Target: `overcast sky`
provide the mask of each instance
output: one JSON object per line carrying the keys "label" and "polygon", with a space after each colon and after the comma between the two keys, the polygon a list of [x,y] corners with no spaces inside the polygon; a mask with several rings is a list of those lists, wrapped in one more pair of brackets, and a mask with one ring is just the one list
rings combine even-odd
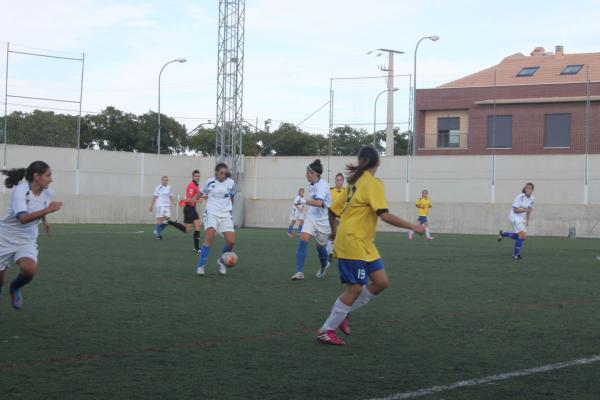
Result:
{"label": "overcast sky", "polygon": [[[414,45],[423,36],[438,34],[439,42],[422,42],[418,56],[418,87],[431,87],[496,64],[504,57],[517,52],[528,53],[537,45],[552,51],[555,45],[564,45],[566,53],[599,51],[600,0],[574,1],[488,1],[314,0],[246,0],[244,117],[250,121],[272,119],[275,125],[282,121],[298,123],[329,100],[329,78],[353,76],[380,76],[378,65],[387,62],[385,58],[365,55],[367,51],[381,47],[401,50],[407,53],[396,57],[395,74],[412,74]],[[12,49],[78,57],[85,53],[83,111],[97,112],[110,105],[135,114],[157,109],[157,74],[163,64],[175,58],[185,57],[188,63],[169,65],[163,74],[161,112],[178,118],[190,128],[208,119],[215,120],[218,8],[218,0],[135,1],[131,0],[26,1],[0,0],[1,19],[0,28],[0,101],[4,101],[5,44],[10,41]],[[81,64],[10,54],[8,94],[77,100]],[[385,88],[385,80],[379,78],[365,81],[335,81],[335,122],[368,125],[372,118],[374,96]],[[397,79],[396,120],[400,126],[408,114],[408,77]],[[28,101],[12,98],[8,109],[30,110],[32,105],[70,109],[77,104]],[[327,131],[328,112],[326,107],[302,126],[308,131],[322,133]],[[384,102],[382,98],[379,120],[384,121]]]}

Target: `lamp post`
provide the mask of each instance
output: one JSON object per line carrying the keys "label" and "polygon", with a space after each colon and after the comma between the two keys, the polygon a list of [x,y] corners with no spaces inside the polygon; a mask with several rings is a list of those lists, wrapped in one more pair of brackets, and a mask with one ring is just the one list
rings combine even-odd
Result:
{"label": "lamp post", "polygon": [[161,129],[160,123],[160,118],[161,114],[160,110],[161,100],[161,77],[162,73],[166,66],[172,63],[176,62],[181,63],[185,63],[187,60],[183,58],[179,58],[168,62],[162,67],[159,74],[158,83],[158,117],[157,140],[157,154],[160,154]]}
{"label": "lamp post", "polygon": [[[387,89],[380,92],[376,97],[374,103],[374,110],[373,131],[373,144],[376,148],[376,124],[377,106],[377,102],[380,96],[383,94],[391,91],[392,92],[398,91],[398,87],[393,89]],[[387,144],[386,142],[386,146],[387,148]]]}
{"label": "lamp post", "polygon": [[419,45],[423,40],[428,39],[432,41],[439,41],[439,35],[433,35],[431,36],[426,36],[421,38],[417,43],[415,47],[414,56],[413,84],[413,125],[412,129],[411,152],[413,156],[416,154],[416,130],[417,122],[416,117],[417,119],[416,104],[416,80],[417,52]]}

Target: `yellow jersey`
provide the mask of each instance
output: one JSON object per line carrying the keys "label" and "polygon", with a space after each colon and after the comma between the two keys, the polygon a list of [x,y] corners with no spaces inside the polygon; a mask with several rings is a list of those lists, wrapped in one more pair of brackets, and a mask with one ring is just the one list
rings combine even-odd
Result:
{"label": "yellow jersey", "polygon": [[346,196],[346,192],[345,187],[340,188],[342,189],[337,189],[336,187],[332,187],[331,189],[330,187],[331,198],[331,202],[332,204],[336,202],[339,197],[345,198],[344,197]]}
{"label": "yellow jersey", "polygon": [[420,217],[424,217],[428,216],[429,209],[432,207],[430,199],[421,197],[416,201],[415,205],[420,207],[418,208],[417,209],[417,215]]}
{"label": "yellow jersey", "polygon": [[341,219],[334,243],[334,257],[341,259],[359,260],[370,262],[381,258],[375,244],[376,228],[379,214],[388,211],[388,205],[385,196],[383,183],[366,170],[355,184],[346,187],[346,196],[337,199],[329,209]]}

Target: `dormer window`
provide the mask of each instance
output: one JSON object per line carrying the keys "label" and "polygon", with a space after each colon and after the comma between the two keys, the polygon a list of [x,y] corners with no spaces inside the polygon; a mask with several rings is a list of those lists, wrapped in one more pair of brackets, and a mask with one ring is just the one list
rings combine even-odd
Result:
{"label": "dormer window", "polygon": [[568,65],[562,70],[560,74],[563,75],[574,75],[578,73],[582,68],[584,66],[581,64],[578,64],[574,65]]}
{"label": "dormer window", "polygon": [[516,76],[519,77],[529,77],[534,75],[539,68],[538,66],[534,67],[525,67],[518,72]]}

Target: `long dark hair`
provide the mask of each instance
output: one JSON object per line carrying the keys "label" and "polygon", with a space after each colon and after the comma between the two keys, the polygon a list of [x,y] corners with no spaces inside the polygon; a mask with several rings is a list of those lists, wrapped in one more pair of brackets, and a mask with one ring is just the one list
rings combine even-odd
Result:
{"label": "long dark hair", "polygon": [[372,146],[365,146],[360,149],[358,156],[358,161],[357,165],[349,164],[345,167],[348,175],[347,180],[349,184],[355,184],[357,180],[361,177],[364,172],[376,166],[379,162],[379,154],[376,149]]}
{"label": "long dark hair", "polygon": [[7,188],[11,188],[17,185],[25,178],[28,182],[32,182],[35,174],[44,174],[50,167],[48,164],[42,161],[34,161],[26,168],[18,168],[7,170],[1,170],[2,174],[6,175],[7,177],[4,182],[4,184]]}

